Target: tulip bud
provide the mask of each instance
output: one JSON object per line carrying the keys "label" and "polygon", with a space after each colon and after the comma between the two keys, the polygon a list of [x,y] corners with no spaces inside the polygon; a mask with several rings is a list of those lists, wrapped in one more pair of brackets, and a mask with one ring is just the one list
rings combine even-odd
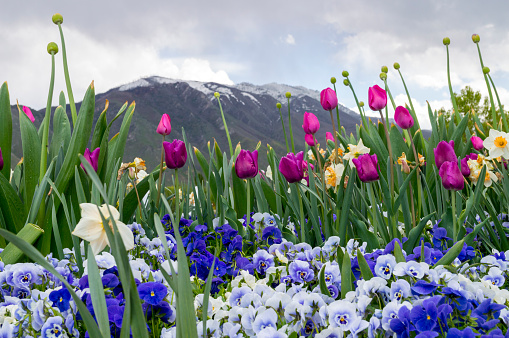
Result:
{"label": "tulip bud", "polygon": [[471,140],[473,147],[475,150],[479,151],[483,149],[483,141],[480,137],[476,136],[472,136],[470,140]]}
{"label": "tulip bud", "polygon": [[396,68],[396,70],[400,69],[400,64],[396,62],[395,62],[393,66],[395,70]]}
{"label": "tulip bud", "polygon": [[444,39],[443,37],[443,44],[447,46],[448,45],[450,44],[450,39],[449,37],[445,37]]}
{"label": "tulip bud", "polygon": [[318,131],[320,127],[320,123],[315,115],[311,113],[305,112],[304,114],[304,118],[302,127],[304,130],[306,134],[314,134]]}
{"label": "tulip bud", "polygon": [[[98,162],[100,153],[100,149],[99,147],[97,148],[91,152],[89,148],[86,149],[83,155],[86,160],[87,160],[96,172],[97,172],[98,168]],[[86,172],[86,170],[83,165],[82,163],[81,165],[82,169]]]}
{"label": "tulip bud", "polygon": [[438,169],[440,169],[443,163],[448,161],[451,162],[457,162],[457,157],[454,151],[454,143],[455,142],[451,141],[448,143],[445,141],[440,141],[437,146],[438,147],[434,148],[435,162]]}
{"label": "tulip bud", "polygon": [[136,178],[136,169],[133,167],[129,167],[128,170],[128,176],[131,180],[135,180]]}
{"label": "tulip bud", "polygon": [[235,164],[235,171],[238,177],[242,179],[253,178],[258,174],[258,153],[256,149],[252,152],[242,149],[237,157]]}
{"label": "tulip bud", "polygon": [[291,96],[291,93],[290,92],[286,92],[285,95],[288,100]]}
{"label": "tulip bud", "polygon": [[23,107],[22,109],[24,113],[28,116],[32,123],[34,123],[35,119],[31,111],[28,107],[24,106]]}
{"label": "tulip bud", "polygon": [[382,81],[386,79],[387,77],[387,73],[381,72],[379,76]]}
{"label": "tulip bud", "polygon": [[373,85],[375,86],[369,88],[368,93],[369,106],[373,111],[377,111],[381,110],[386,107],[387,103],[387,95],[386,91],[377,85]]}
{"label": "tulip bud", "polygon": [[164,136],[169,135],[171,132],[171,120],[168,114],[163,114],[163,115],[160,120],[159,124],[156,130],[157,133]]}
{"label": "tulip bud", "polygon": [[448,190],[462,190],[464,187],[464,179],[462,174],[458,166],[457,162],[446,161],[442,165],[439,170],[439,174],[442,180],[443,186]]}
{"label": "tulip bud", "polygon": [[331,110],[336,108],[338,104],[338,101],[336,93],[333,89],[329,88],[325,88],[327,89],[322,90],[320,94],[320,102],[324,110]]}
{"label": "tulip bud", "polygon": [[280,108],[281,110],[282,104],[278,102],[276,105],[276,106],[279,110]]}
{"label": "tulip bud", "polygon": [[4,166],[4,162],[1,149],[0,147],[0,170],[2,170]]}
{"label": "tulip bud", "polygon": [[489,68],[485,66],[482,70],[484,74],[488,74],[490,71],[490,69]]}
{"label": "tulip bud", "polygon": [[398,106],[395,111],[395,113],[394,118],[398,126],[403,129],[407,129],[411,128],[414,124],[414,122],[413,118],[409,112],[406,108],[402,106]]}
{"label": "tulip bud", "polygon": [[306,134],[305,137],[305,141],[308,145],[312,147],[315,146],[314,136],[311,134]]}
{"label": "tulip bud", "polygon": [[345,70],[342,72],[342,76],[344,77],[348,77],[349,76],[349,72]]}
{"label": "tulip bud", "polygon": [[336,78],[335,77],[331,77],[330,82],[332,83],[330,84],[335,84],[336,82]]}
{"label": "tulip bud", "polygon": [[375,181],[379,179],[379,175],[377,170],[378,166],[377,155],[364,154],[356,158],[351,159],[357,170],[359,178],[363,182],[370,182]]}
{"label": "tulip bud", "polygon": [[50,42],[47,46],[47,52],[50,54],[56,55],[58,52],[59,51],[58,46],[55,42]]}
{"label": "tulip bud", "polygon": [[326,132],[326,141],[334,141],[334,137],[333,137],[332,133],[328,132]]}
{"label": "tulip bud", "polygon": [[388,73],[388,67],[386,66],[382,66],[381,68],[381,72],[386,73]]}
{"label": "tulip bud", "polygon": [[349,86],[350,84],[349,80],[348,79],[344,79],[344,81],[343,82],[345,86]]}
{"label": "tulip bud", "polygon": [[175,140],[172,142],[163,142],[163,146],[165,151],[165,155],[166,163],[167,167],[171,169],[176,169],[180,168],[184,166],[187,160],[187,153],[184,141],[179,140]]}
{"label": "tulip bud", "polygon": [[477,34],[473,34],[472,37],[472,41],[475,43],[479,43],[480,41],[480,36]]}
{"label": "tulip bud", "polygon": [[62,24],[63,22],[63,16],[61,14],[57,13],[53,15],[52,18],[53,23],[59,25],[57,24]]}

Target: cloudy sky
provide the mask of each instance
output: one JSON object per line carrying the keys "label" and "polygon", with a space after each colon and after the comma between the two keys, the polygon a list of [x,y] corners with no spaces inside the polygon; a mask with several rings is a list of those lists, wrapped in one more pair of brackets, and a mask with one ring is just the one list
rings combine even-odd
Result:
{"label": "cloudy sky", "polygon": [[[81,100],[88,84],[94,79],[97,93],[146,76],[157,75],[165,77],[232,84],[243,82],[262,84],[273,82],[302,86],[319,90],[330,86],[330,76],[338,77],[339,100],[350,108],[355,106],[351,91],[342,85],[341,72],[347,69],[360,100],[367,101],[367,87],[381,83],[379,76],[381,65],[389,66],[389,84],[398,104],[404,104],[407,100],[397,74],[391,66],[399,61],[419,115],[427,116],[426,99],[435,110],[441,107],[449,108],[446,68],[446,55],[442,40],[446,36],[450,37],[452,80],[455,92],[468,85],[487,94],[475,46],[471,39],[473,33],[480,34],[484,63],[489,66],[503,103],[509,101],[509,23],[509,2],[500,0],[480,2],[467,0],[447,1],[361,1],[332,0],[328,1],[220,1],[116,0],[112,1],[24,0],[2,2],[0,14],[0,82],[8,81],[12,101],[39,109],[46,105],[50,71],[50,57],[46,52],[47,43],[54,40],[60,46],[58,28],[51,21],[52,14],[59,12],[65,17],[63,26],[74,94],[77,101]],[[56,91],[65,90],[61,54],[57,55]]]}

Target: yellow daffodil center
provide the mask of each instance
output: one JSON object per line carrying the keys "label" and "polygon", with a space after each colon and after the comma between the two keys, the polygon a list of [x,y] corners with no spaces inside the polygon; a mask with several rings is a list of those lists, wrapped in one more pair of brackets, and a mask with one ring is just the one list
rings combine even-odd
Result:
{"label": "yellow daffodil center", "polygon": [[332,167],[328,167],[326,168],[327,176],[326,174],[327,184],[331,186],[335,186],[336,184],[336,174],[333,168]]}
{"label": "yellow daffodil center", "polygon": [[507,141],[504,137],[500,136],[498,136],[494,141],[495,146],[499,148],[503,148],[506,147],[507,143]]}

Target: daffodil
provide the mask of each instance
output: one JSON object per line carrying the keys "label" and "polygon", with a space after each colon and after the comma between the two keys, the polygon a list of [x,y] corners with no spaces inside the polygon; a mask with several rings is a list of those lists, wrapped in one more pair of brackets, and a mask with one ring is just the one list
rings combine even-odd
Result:
{"label": "daffodil", "polygon": [[340,184],[341,180],[344,170],[344,165],[340,163],[336,164],[332,164],[326,168],[325,173],[325,178],[327,190],[328,189],[332,187],[334,188]]}
{"label": "daffodil", "polygon": [[99,207],[97,205],[89,203],[82,203],[80,205],[82,217],[76,226],[72,234],[85,240],[90,242],[90,245],[94,254],[95,255],[99,254],[109,243],[102,219],[101,214],[108,222],[109,226],[113,232],[113,225],[111,221],[112,216],[115,221],[119,233],[125,246],[126,250],[130,250],[134,248],[134,236],[130,229],[123,223],[119,221],[120,214],[117,209],[110,205],[111,217],[106,203]]}
{"label": "daffodil", "polygon": [[[365,146],[364,145],[362,139],[360,139],[358,144],[357,145],[349,144],[348,147],[349,152],[344,155],[343,159],[347,160],[351,160],[354,158],[360,158],[358,157],[364,154],[369,154],[370,150],[371,149]],[[350,167],[354,168],[354,165],[352,161],[350,161]]]}
{"label": "daffodil", "polygon": [[483,142],[484,147],[489,150],[489,156],[492,158],[496,158],[501,156],[505,158],[505,159],[509,159],[509,145],[508,141],[509,139],[509,134],[504,132],[499,131],[495,129],[491,129],[487,138]]}
{"label": "daffodil", "polygon": [[484,182],[485,187],[491,186],[493,182],[497,182],[498,178],[495,173],[492,172],[493,166],[491,162],[487,160],[484,156],[478,154],[477,160],[473,159],[469,159],[467,162],[470,170],[469,178],[475,185],[479,179],[479,176],[483,167],[486,166],[486,172]]}

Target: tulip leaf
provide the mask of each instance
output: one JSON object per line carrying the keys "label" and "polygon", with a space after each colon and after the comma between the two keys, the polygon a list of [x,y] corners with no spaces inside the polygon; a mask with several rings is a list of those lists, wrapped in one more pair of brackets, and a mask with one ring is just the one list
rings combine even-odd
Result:
{"label": "tulip leaf", "polygon": [[341,271],[341,299],[345,298],[347,293],[351,291],[353,287],[352,282],[352,273],[350,256],[349,256],[348,252],[345,252],[343,256],[342,266]]}
{"label": "tulip leaf", "polygon": [[455,244],[453,246],[434,266],[436,267],[442,265],[450,265],[458,256],[461,252],[463,248],[465,240],[466,239],[462,239]]}
{"label": "tulip leaf", "polygon": [[455,130],[454,131],[451,137],[451,138],[454,142],[455,147],[455,151],[458,155],[462,153],[462,148],[464,147],[464,143],[462,141],[463,136],[464,138],[466,128],[468,127],[468,123],[470,119],[470,113],[467,113],[462,119]]}
{"label": "tulip leaf", "polygon": [[64,107],[60,106],[55,110],[53,117],[53,133],[50,146],[49,153],[49,159],[51,160],[58,155],[61,148],[63,148],[63,152],[66,153],[69,146],[70,141],[71,137],[71,131],[70,122],[66,113]]}
{"label": "tulip leaf", "polygon": [[331,297],[330,291],[329,290],[325,282],[324,271],[325,273],[325,263],[320,270],[319,277],[319,284],[321,293],[324,295]]}
{"label": "tulip leaf", "polygon": [[423,231],[426,224],[435,214],[433,213],[427,215],[423,217],[416,227],[415,227],[411,230],[409,234],[408,239],[403,245],[405,252],[412,252],[413,250],[417,245],[421,236],[422,231]]}
{"label": "tulip leaf", "polygon": [[[346,235],[347,233],[347,228],[348,224],[347,223],[349,215],[350,206],[352,201],[353,194],[353,190],[357,176],[357,170],[352,170],[348,181],[347,186],[341,206],[341,212],[339,224],[339,235],[342,246],[346,245],[347,241]],[[346,169],[344,175],[346,175]],[[339,203],[339,201],[336,202]]]}
{"label": "tulip leaf", "polygon": [[398,241],[395,241],[394,244],[394,255],[397,263],[404,262],[406,262],[406,260],[403,254],[402,248],[401,247]]}
{"label": "tulip leaf", "polygon": [[0,149],[2,153],[3,163],[3,168],[0,172],[8,181],[10,179],[11,161],[12,133],[12,116],[7,82],[4,82],[0,88]]}
{"label": "tulip leaf", "polygon": [[93,254],[91,246],[88,246],[87,266],[88,268],[88,279],[91,298],[92,303],[96,318],[98,322],[99,328],[103,337],[108,337],[110,334],[110,330],[108,318],[108,314],[103,284],[94,254]]}
{"label": "tulip leaf", "polygon": [[214,253],[214,257],[207,278],[206,284],[204,289],[202,305],[202,312],[203,332],[205,333],[207,332],[206,325],[207,327],[208,310],[209,298],[211,290],[211,287],[214,271],[216,261],[217,249],[216,249]]}
{"label": "tulip leaf", "polygon": [[16,233],[22,229],[26,215],[24,206],[17,193],[6,178],[2,175],[0,175],[0,207],[6,226],[7,230]]}

